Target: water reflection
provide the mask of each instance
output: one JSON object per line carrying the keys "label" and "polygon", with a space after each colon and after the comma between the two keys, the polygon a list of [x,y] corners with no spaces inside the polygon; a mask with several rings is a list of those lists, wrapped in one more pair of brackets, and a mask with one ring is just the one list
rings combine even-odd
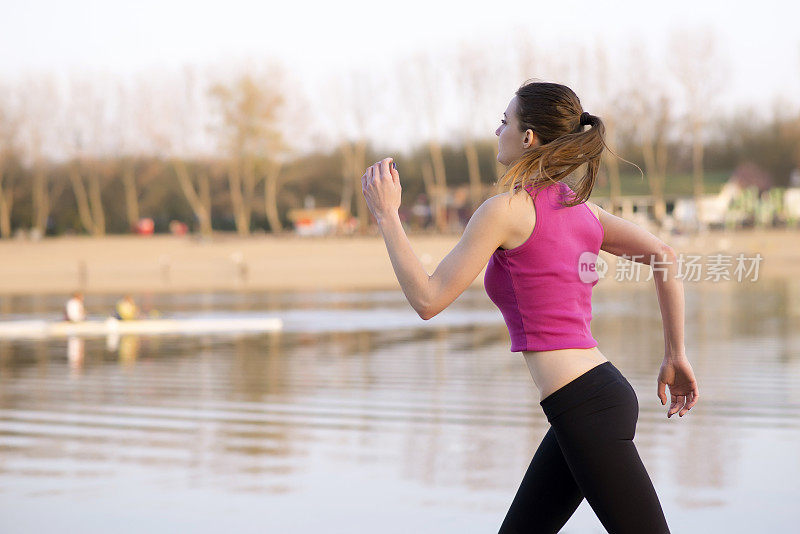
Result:
{"label": "water reflection", "polygon": [[[0,529],[4,532],[42,531],[55,524],[89,532],[115,530],[134,514],[128,503],[159,510],[152,519],[138,517],[129,530],[173,530],[177,524],[197,532],[303,532],[323,529],[346,532],[495,532],[547,426],[532,382],[520,354],[509,353],[508,333],[483,293],[468,293],[441,316],[442,324],[406,322],[409,311],[401,294],[380,294],[359,300],[351,294],[325,296],[315,309],[306,297],[265,296],[261,306],[254,295],[213,297],[181,296],[181,306],[206,302],[204,313],[280,313],[293,320],[284,332],[244,336],[172,336],[0,341]],[[636,445],[652,476],[673,532],[791,531],[800,490],[786,483],[800,475],[796,452],[800,437],[800,332],[800,285],[792,279],[758,283],[698,286],[687,292],[686,345],[701,385],[702,401],[688,418],[667,420],[656,394],[655,380],[664,345],[656,296],[649,286],[597,290],[593,330],[603,351],[633,383],[641,403]],[[603,532],[592,511],[584,501],[563,532]]]}
{"label": "water reflection", "polygon": [[137,359],[140,346],[140,336],[136,335],[120,335],[115,332],[110,334],[106,338],[106,348],[107,352],[114,353],[118,355],[119,362],[126,367],[132,367]]}
{"label": "water reflection", "polygon": [[71,371],[70,376],[73,378],[79,376],[82,368],[85,354],[85,344],[84,339],[76,336],[72,336],[68,338],[67,345],[67,359]]}

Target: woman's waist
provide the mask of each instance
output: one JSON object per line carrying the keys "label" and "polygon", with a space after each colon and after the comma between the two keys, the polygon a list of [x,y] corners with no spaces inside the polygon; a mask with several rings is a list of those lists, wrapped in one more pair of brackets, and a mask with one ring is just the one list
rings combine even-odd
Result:
{"label": "woman's waist", "polygon": [[589,348],[573,348],[538,351],[522,351],[534,382],[540,391],[540,398],[544,398],[553,392],[594,367],[608,361],[597,346]]}

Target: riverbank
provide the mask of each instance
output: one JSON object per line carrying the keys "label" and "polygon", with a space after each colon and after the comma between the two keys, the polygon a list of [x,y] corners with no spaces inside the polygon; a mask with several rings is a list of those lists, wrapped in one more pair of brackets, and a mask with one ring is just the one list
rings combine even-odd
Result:
{"label": "riverbank", "polygon": [[[89,293],[126,293],[252,290],[367,290],[400,288],[381,236],[347,237],[256,236],[245,238],[229,235],[217,235],[208,243],[194,237],[158,236],[125,236],[96,237],[80,236],[49,238],[38,242],[0,241],[0,295],[68,293],[80,288]],[[666,242],[685,255],[701,255],[704,265],[712,254],[755,256],[759,252],[763,258],[758,267],[758,279],[800,275],[800,231],[793,229],[754,229],[733,232],[721,231],[695,236],[661,236]],[[440,262],[458,241],[459,235],[411,235],[412,246],[428,272],[432,273]],[[609,262],[609,270],[600,285],[637,282],[615,280],[616,258],[602,251],[601,257]],[[641,284],[647,276],[650,268],[642,266]],[[472,284],[482,287],[482,271]],[[729,270],[733,278],[735,259]]]}

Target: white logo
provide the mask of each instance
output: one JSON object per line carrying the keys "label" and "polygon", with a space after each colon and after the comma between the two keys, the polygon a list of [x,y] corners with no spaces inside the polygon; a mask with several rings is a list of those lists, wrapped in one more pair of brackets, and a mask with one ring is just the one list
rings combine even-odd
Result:
{"label": "white logo", "polygon": [[608,263],[598,255],[590,251],[585,251],[580,256],[578,260],[578,272],[580,280],[585,283],[593,283],[604,277],[608,269]]}

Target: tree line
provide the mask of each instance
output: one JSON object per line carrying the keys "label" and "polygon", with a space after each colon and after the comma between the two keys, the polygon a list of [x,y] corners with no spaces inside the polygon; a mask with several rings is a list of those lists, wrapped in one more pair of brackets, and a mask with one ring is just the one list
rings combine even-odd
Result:
{"label": "tree line", "polygon": [[[0,237],[9,238],[17,231],[30,229],[39,234],[83,233],[96,236],[130,231],[141,217],[153,217],[157,231],[165,231],[172,219],[187,222],[205,236],[218,229],[247,235],[256,230],[278,233],[291,229],[287,213],[311,195],[319,206],[337,206],[356,217],[363,232],[371,222],[359,187],[364,167],[387,155],[394,156],[402,174],[404,205],[423,197],[430,206],[435,228],[445,231],[448,196],[455,185],[468,188],[470,209],[475,209],[503,170],[496,162],[495,123],[516,87],[533,72],[551,80],[563,80],[584,98],[584,108],[604,119],[608,144],[624,158],[642,167],[658,220],[666,214],[664,194],[677,193],[699,197],[709,192],[709,176],[724,176],[742,162],[754,162],[772,176],[775,186],[787,186],[792,169],[800,166],[800,113],[784,102],[776,102],[770,117],[745,108],[720,113],[711,103],[724,89],[725,63],[708,34],[673,34],[664,73],[656,70],[656,61],[633,44],[626,65],[612,64],[602,46],[554,55],[521,40],[505,64],[498,65],[492,52],[476,45],[462,44],[449,54],[414,54],[382,71],[373,68],[355,69],[311,87],[300,87],[286,67],[275,62],[214,76],[192,67],[164,77],[144,77],[128,82],[100,75],[65,80],[44,76],[0,85]],[[640,178],[638,170],[606,152],[597,188],[615,204]],[[688,183],[668,179],[676,175],[690,176]],[[663,81],[666,74],[673,83],[670,90]],[[620,84],[619,68],[628,74]],[[445,112],[454,104],[460,113]]]}

